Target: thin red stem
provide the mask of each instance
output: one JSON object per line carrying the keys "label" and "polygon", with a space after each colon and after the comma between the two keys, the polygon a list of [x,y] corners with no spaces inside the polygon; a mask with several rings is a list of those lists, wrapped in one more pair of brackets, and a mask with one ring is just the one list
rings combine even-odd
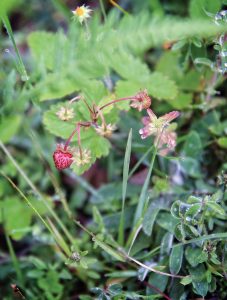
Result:
{"label": "thin red stem", "polygon": [[77,131],[78,130],[76,126],[76,130],[75,128],[67,140],[64,147],[64,151],[66,151],[68,147],[69,143],[70,145],[71,140]]}
{"label": "thin red stem", "polygon": [[105,108],[106,107],[118,102],[125,101],[136,100],[135,97],[129,97],[125,98],[122,98],[116,99],[100,107],[99,110],[101,110]]}
{"label": "thin red stem", "polygon": [[78,135],[78,142],[80,153],[81,155],[82,153],[81,145],[80,136],[80,127],[90,127],[92,123],[90,122],[81,122],[77,123],[76,127],[71,134],[67,140],[64,147],[64,151],[66,151],[72,139],[76,132]]}
{"label": "thin red stem", "polygon": [[82,97],[82,99],[86,105],[90,113],[93,114],[94,113],[90,106],[88,104],[86,100]]}
{"label": "thin red stem", "polygon": [[80,133],[80,128],[81,128],[79,124],[78,127],[78,132],[77,130],[78,138],[78,143],[80,155],[80,156],[81,161],[83,157],[82,156],[81,140]]}

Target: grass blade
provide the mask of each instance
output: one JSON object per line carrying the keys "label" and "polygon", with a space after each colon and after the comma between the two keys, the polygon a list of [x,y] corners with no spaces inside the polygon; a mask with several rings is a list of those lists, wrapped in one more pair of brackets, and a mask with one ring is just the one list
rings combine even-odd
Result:
{"label": "grass blade", "polygon": [[100,7],[103,15],[104,21],[106,21],[107,15],[106,14],[104,5],[103,0],[99,0]]}
{"label": "grass blade", "polygon": [[0,172],[1,175],[10,182],[10,183],[16,190],[26,202],[28,205],[34,212],[44,225],[53,237],[54,239],[61,248],[62,249],[66,252],[66,254],[70,256],[71,254],[71,253],[68,247],[68,245],[67,248],[64,246],[68,244],[65,243],[64,241],[64,245],[61,243],[59,243],[59,239],[56,236],[54,232],[50,226],[49,226],[45,220],[40,214],[36,208],[34,207],[30,201],[25,195],[17,186],[9,177],[2,172]]}
{"label": "grass blade", "polygon": [[15,41],[14,36],[11,25],[9,19],[7,15],[3,15],[2,18],[3,23],[5,27],[9,37],[12,43],[16,54],[17,60],[17,67],[18,71],[21,75],[21,79],[24,81],[27,81],[29,78],[27,74],[27,72],[22,59],[18,48]]}
{"label": "grass blade", "polygon": [[146,205],[146,198],[149,185],[150,179],[152,172],[155,159],[155,158],[157,154],[157,147],[154,147],[154,149],[151,161],[149,168],[148,173],[146,177],[145,181],[142,188],[138,203],[134,219],[134,226],[141,217],[143,212]]}
{"label": "grass blade", "polygon": [[153,150],[153,145],[152,147],[148,149],[138,161],[135,165],[130,172],[128,176],[129,178],[133,175],[140,165],[151,151]]}
{"label": "grass blade", "polygon": [[123,174],[122,193],[122,207],[120,221],[118,233],[118,243],[121,245],[123,245],[124,241],[124,212],[125,202],[127,187],[128,177],[129,171],[129,167],[131,154],[132,136],[132,129],[130,129],[127,142],[125,154],[123,170]]}
{"label": "grass blade", "polygon": [[[17,279],[19,283],[22,288],[24,287],[24,280],[20,267],[20,265],[15,252],[11,241],[5,226],[4,227],[5,231],[4,229],[6,240],[6,241],[9,251],[12,261],[13,265],[17,275]],[[4,218],[3,220],[3,225],[4,223]],[[4,216],[4,213],[1,214]]]}
{"label": "grass blade", "polygon": [[65,234],[70,242],[74,245],[75,241],[74,239],[61,220],[60,220],[58,216],[52,208],[45,199],[45,198],[42,194],[31,181],[28,177],[23,170],[12,156],[8,150],[4,145],[0,139],[0,149],[1,147],[3,151],[11,161],[15,167],[22,176],[33,191],[40,199],[44,204],[45,205],[52,216],[56,221],[61,228],[62,230]]}

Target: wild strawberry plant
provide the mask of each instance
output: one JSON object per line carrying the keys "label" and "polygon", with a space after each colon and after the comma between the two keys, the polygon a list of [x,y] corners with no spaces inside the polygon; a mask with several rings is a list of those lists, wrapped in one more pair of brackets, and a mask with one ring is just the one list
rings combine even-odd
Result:
{"label": "wild strawberry plant", "polygon": [[84,3],[70,7],[59,1],[45,2],[45,9],[40,1],[34,5],[23,1],[0,1],[0,11],[3,37],[0,41],[2,49],[1,76],[0,142],[1,154],[0,201],[0,294],[3,299],[11,299],[13,294],[22,299],[174,299],[226,299],[227,256],[226,251],[226,112],[225,108],[226,86],[226,0],[161,1],[133,1],[122,8],[117,1]]}

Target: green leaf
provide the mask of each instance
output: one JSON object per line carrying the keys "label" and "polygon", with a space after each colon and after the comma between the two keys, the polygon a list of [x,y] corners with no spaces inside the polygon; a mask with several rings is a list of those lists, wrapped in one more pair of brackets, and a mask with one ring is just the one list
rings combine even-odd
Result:
{"label": "green leaf", "polygon": [[[110,67],[112,67],[122,78],[130,81],[137,82],[142,84],[143,82],[148,80],[150,73],[150,72],[147,65],[140,60],[140,59],[133,56],[126,50],[120,49],[120,50],[113,54],[114,55],[109,56],[109,61]],[[139,76],[137,75],[140,74]]]}
{"label": "green leaf", "polygon": [[44,270],[48,268],[47,264],[40,259],[34,256],[29,256],[28,262],[29,261],[32,265],[33,263],[35,267],[39,270]]}
{"label": "green leaf", "polygon": [[210,208],[216,213],[220,214],[221,215],[225,215],[225,210],[218,204],[214,202],[208,202],[210,201],[206,202],[206,205]]}
{"label": "green leaf", "polygon": [[188,246],[186,249],[185,254],[185,256],[187,260],[192,267],[196,267],[199,264],[203,262],[207,261],[209,255],[200,248]]}
{"label": "green leaf", "polygon": [[170,211],[172,216],[177,219],[181,219],[180,210],[181,201],[179,200],[176,201],[172,204],[171,209]]}
{"label": "green leaf", "polygon": [[[117,98],[128,97],[126,96],[131,96],[135,95],[138,91],[144,89],[145,87],[145,85],[137,82],[122,80],[118,80],[115,86],[115,91]],[[122,101],[124,102],[121,102],[116,106],[123,110],[129,110],[129,101]]]}
{"label": "green leaf", "polygon": [[187,92],[191,92],[200,91],[201,81],[201,74],[194,69],[192,69],[186,73],[182,78],[179,83],[180,88],[185,91]]}
{"label": "green leaf", "polygon": [[171,252],[170,257],[169,264],[170,272],[173,274],[178,274],[181,268],[183,256],[184,251],[183,250],[183,246],[181,245],[174,247]]}
{"label": "green leaf", "polygon": [[190,16],[193,18],[209,18],[209,17],[206,13],[206,12],[210,13],[215,14],[221,9],[221,0],[209,1],[211,0],[192,0],[190,1],[189,10]]}
{"label": "green leaf", "polygon": [[227,137],[220,137],[222,138],[218,138],[217,142],[219,146],[225,149],[227,149]]}
{"label": "green leaf", "polygon": [[161,209],[165,207],[164,204],[165,203],[160,202],[160,200],[156,201],[151,202],[151,203],[145,214],[143,221],[143,230],[146,235],[151,236],[153,229],[154,223],[158,214]]}
{"label": "green leaf", "polygon": [[72,93],[80,90],[79,86],[76,81],[72,78],[70,77],[66,77],[66,74],[62,73],[56,74],[58,73],[52,73],[54,74],[49,74],[43,78],[46,79],[42,81],[35,85],[34,90],[32,91],[39,101],[44,101],[49,100],[58,99],[71,94]]}
{"label": "green leaf", "polygon": [[99,228],[98,229],[99,232],[102,232],[103,231],[105,227],[102,216],[101,215],[97,207],[95,205],[93,208],[93,216],[94,222],[98,224]]}
{"label": "green leaf", "polygon": [[182,161],[180,162],[183,169],[184,169],[185,173],[194,178],[200,178],[202,175],[200,168],[199,161],[190,157],[184,157]]}
{"label": "green leaf", "polygon": [[192,278],[189,276],[187,276],[183,278],[180,282],[181,284],[185,286],[186,285],[190,284],[192,282]]}
{"label": "green leaf", "polygon": [[32,32],[28,37],[28,44],[31,50],[33,56],[36,61],[37,64],[41,62],[47,69],[51,70],[55,69],[56,63],[56,57],[57,49],[62,46],[59,42],[64,39],[66,43],[66,40],[62,33],[58,33],[56,34],[44,31],[35,31],[37,32]]}
{"label": "green leaf", "polygon": [[117,95],[121,97],[126,96],[133,95],[140,90],[146,89],[148,90],[148,94],[160,100],[166,100],[170,101],[174,99],[177,95],[178,91],[176,84],[170,79],[166,76],[158,72],[154,72],[147,77],[142,81],[134,81],[121,81],[117,83],[116,87],[116,91]]}
{"label": "green leaf", "polygon": [[208,282],[205,280],[204,280],[200,282],[193,282],[193,286],[195,293],[200,295],[204,297],[205,296],[207,295],[208,291]]}
{"label": "green leaf", "polygon": [[201,203],[202,199],[194,196],[189,196],[188,200],[187,198],[187,203],[190,204]]}
{"label": "green leaf", "polygon": [[[32,213],[28,206],[19,199],[14,197],[5,198],[1,206],[3,210],[4,221],[6,229],[11,237],[16,240],[20,240],[22,238],[27,234],[27,230],[31,223]],[[19,217],[19,216],[23,216],[24,217]]]}
{"label": "green leaf", "polygon": [[191,207],[186,211],[185,216],[186,221],[188,221],[187,218],[193,219],[194,218],[199,214],[201,210],[202,204],[198,203],[196,204],[191,205]]}
{"label": "green leaf", "polygon": [[[131,18],[124,19],[120,24],[119,28],[116,33],[118,37],[116,38],[119,43],[119,47],[122,47],[122,40],[135,53],[141,54],[152,47],[161,45],[165,42],[168,36],[168,41],[176,41],[189,38],[196,36],[199,38],[205,38],[209,37],[214,36],[220,32],[225,31],[224,26],[218,26],[207,17],[207,20],[202,17],[198,19],[191,19],[181,18],[183,19],[176,18],[176,19],[168,17],[163,19],[155,18],[151,19],[149,14],[147,12],[147,15],[143,13],[135,15]],[[197,0],[192,1],[196,4]],[[205,12],[203,10],[204,16],[206,16]],[[210,2],[217,2],[213,1],[207,0]]]}
{"label": "green leaf", "polygon": [[179,42],[174,43],[174,44],[171,49],[172,51],[176,51],[179,50],[184,47],[187,42],[188,41],[184,39],[182,40],[177,41]]}
{"label": "green leaf", "polygon": [[166,230],[171,233],[174,233],[175,228],[179,222],[179,220],[177,220],[169,213],[165,212],[161,212],[160,211],[159,216],[156,220],[156,221],[160,227],[164,228]]}
{"label": "green leaf", "polygon": [[175,52],[170,51],[163,53],[156,65],[156,71],[160,72],[175,81],[176,83],[180,81],[184,75],[182,68],[180,68],[179,62],[180,56],[178,52],[177,53]]}
{"label": "green leaf", "polygon": [[27,272],[27,276],[30,278],[36,278],[36,279],[44,276],[44,272],[38,269],[35,269]]}
{"label": "green leaf", "polygon": [[219,190],[216,192],[210,197],[209,202],[211,201],[214,202],[218,202],[222,200],[223,198],[223,191],[221,190]]}
{"label": "green leaf", "polygon": [[0,123],[0,140],[4,143],[5,143],[9,142],[12,137],[16,134],[20,126],[21,122],[21,116],[19,115],[11,115],[13,116],[9,116],[2,119]]}
{"label": "green leaf", "polygon": [[172,105],[171,106],[177,109],[181,109],[189,107],[192,102],[193,98],[193,94],[192,93],[188,93],[180,92],[176,97],[175,99],[171,100],[171,102],[168,102]]}
{"label": "green leaf", "polygon": [[188,270],[189,268],[189,273],[191,274],[193,282],[200,282],[206,278],[206,270],[204,264],[200,264],[195,267],[189,267]]}
{"label": "green leaf", "polygon": [[110,285],[109,285],[108,289],[111,294],[112,295],[116,295],[122,292],[122,288],[121,284],[112,284]]}
{"label": "green leaf", "polygon": [[137,274],[137,271],[132,270],[129,270],[125,271],[117,271],[109,273],[106,274],[106,277],[115,278],[128,278],[137,276],[138,272]]}
{"label": "green leaf", "polygon": [[112,257],[116,259],[118,261],[124,262],[125,261],[121,255],[115,250],[111,247],[105,243],[101,241],[94,237],[93,240],[97,246],[98,245],[101,248]]}
{"label": "green leaf", "polygon": [[180,223],[181,224],[177,224],[177,226],[176,226],[174,231],[175,237],[178,239],[176,240],[183,241],[185,240],[185,238],[186,235],[184,225]]}
{"label": "green leaf", "polygon": [[[46,111],[43,116],[43,122],[47,130],[51,133],[58,137],[64,138],[65,139],[69,137],[72,132],[75,128],[75,124],[76,120],[75,118],[69,121],[64,121],[60,120],[56,114],[60,109],[62,107],[66,107],[65,103],[59,103],[59,104],[52,106],[51,106],[50,110]],[[70,107],[73,108],[75,112],[76,110],[76,105],[74,104]],[[75,134],[75,139],[77,138]]]}
{"label": "green leaf", "polygon": [[147,85],[148,93],[152,96],[158,99],[163,100],[172,100],[177,97],[178,91],[177,87],[175,83],[175,82],[170,79],[166,76],[161,73],[157,72],[153,72],[149,78],[149,82],[147,82]]}
{"label": "green leaf", "polygon": [[110,147],[110,143],[108,140],[101,136],[95,133],[93,129],[90,130],[92,131],[90,135],[87,139],[82,140],[82,144],[84,149],[90,149],[91,151],[91,159],[89,163],[79,167],[75,164],[72,164],[71,166],[74,172],[75,172],[79,175],[85,172],[96,160],[97,159],[108,155]]}
{"label": "green leaf", "polygon": [[185,144],[184,142],[183,150],[185,155],[189,157],[196,158],[201,154],[202,149],[202,145],[200,137],[198,133],[194,131],[192,131],[188,134]]}
{"label": "green leaf", "polygon": [[[149,276],[149,278],[148,282],[154,286],[161,291],[165,291],[168,282],[168,278],[169,277],[165,276],[159,274],[153,273]],[[152,289],[148,287],[147,288],[147,295],[153,295],[158,293]]]}
{"label": "green leaf", "polygon": [[209,60],[210,59],[203,57],[205,58],[200,57],[202,58],[196,58],[194,61],[195,64],[200,64],[210,67],[212,69],[214,65],[213,61]]}
{"label": "green leaf", "polygon": [[161,241],[161,247],[160,251],[161,255],[165,254],[169,255],[172,248],[173,240],[173,234],[168,232],[166,232],[163,237]]}
{"label": "green leaf", "polygon": [[63,291],[63,287],[60,283],[59,277],[57,272],[53,270],[49,270],[46,275],[46,276],[43,277],[38,279],[38,286],[43,290],[47,292],[54,293],[61,293],[62,289]]}

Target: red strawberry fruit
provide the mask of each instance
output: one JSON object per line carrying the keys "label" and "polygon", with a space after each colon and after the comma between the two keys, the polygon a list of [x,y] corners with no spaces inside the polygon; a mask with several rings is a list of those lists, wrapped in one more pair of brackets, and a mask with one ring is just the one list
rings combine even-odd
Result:
{"label": "red strawberry fruit", "polygon": [[64,150],[64,146],[60,145],[58,145],[56,150],[55,150],[53,154],[53,158],[55,165],[58,170],[60,170],[64,169],[69,168],[73,161],[72,156],[73,158],[73,154],[68,150]]}

